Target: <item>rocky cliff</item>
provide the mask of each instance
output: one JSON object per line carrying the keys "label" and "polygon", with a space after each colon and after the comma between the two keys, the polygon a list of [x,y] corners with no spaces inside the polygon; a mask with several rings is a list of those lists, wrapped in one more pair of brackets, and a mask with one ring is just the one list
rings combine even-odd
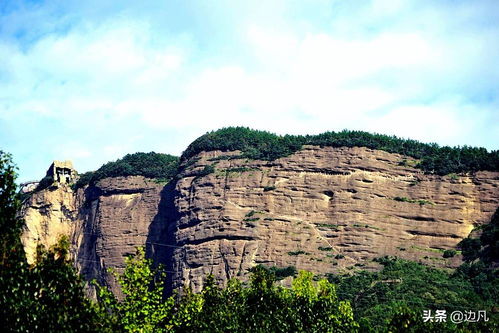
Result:
{"label": "rocky cliff", "polygon": [[48,248],[56,244],[62,236],[68,236],[72,234],[76,220],[76,214],[78,210],[74,198],[73,192],[67,184],[58,184],[48,189],[33,193],[23,204],[21,214],[24,218],[25,222],[25,227],[22,236],[22,240],[27,258],[29,264],[33,264],[36,257],[37,246],[42,245]]}
{"label": "rocky cliff", "polygon": [[110,286],[119,295],[114,279],[108,271],[108,267],[120,272],[124,266],[124,258],[135,253],[137,246],[147,246],[149,254],[163,261],[158,255],[161,251],[153,252],[152,245],[161,241],[155,237],[161,237],[168,221],[164,216],[161,200],[165,184],[139,176],[105,178],[93,186],[74,191],[67,184],[57,184],[34,194],[23,204],[23,214],[26,221],[26,226],[22,238],[29,262],[33,262],[37,244],[42,244],[47,248],[55,244],[62,234],[68,236],[71,242],[71,255],[77,268],[87,280],[95,279]]}
{"label": "rocky cliff", "polygon": [[484,171],[467,174],[440,176],[423,173],[414,167],[417,161],[409,157],[378,150],[356,147],[344,148],[305,146],[294,154],[271,161],[249,160],[240,157],[238,151],[227,152],[215,151],[202,152],[184,161],[179,176],[167,184],[139,176],[107,178],[75,192],[63,184],[34,193],[25,203],[23,211],[27,222],[23,240],[29,255],[39,242],[49,246],[61,234],[70,235],[75,263],[85,277],[98,279],[115,287],[106,269],[110,267],[121,269],[125,255],[134,253],[135,246],[146,245],[149,254],[155,261],[166,265],[171,287],[176,288],[188,283],[198,291],[206,274],[212,273],[222,282],[234,276],[245,280],[249,268],[257,264],[282,267],[293,266],[320,274],[377,268],[373,258],[391,255],[422,262],[435,266],[453,268],[461,263],[461,255],[443,258],[443,250],[452,249],[476,227],[489,221],[499,202],[499,173]]}
{"label": "rocky cliff", "polygon": [[[479,172],[473,175],[456,175],[442,176],[426,175],[412,167],[416,161],[400,155],[364,148],[337,148],[308,146],[293,155],[270,162],[223,158],[228,153],[214,152],[201,153],[194,158],[194,163],[184,171],[176,185],[175,206],[179,215],[174,239],[179,247],[173,251],[174,281],[178,283],[190,283],[198,288],[206,274],[213,273],[222,280],[245,276],[248,269],[256,264],[284,267],[289,265],[319,273],[326,273],[376,267],[372,259],[383,255],[392,255],[441,267],[455,267],[461,263],[460,255],[443,259],[444,250],[453,248],[477,226],[489,221],[499,202],[499,173]],[[202,177],[197,176],[209,164],[215,172]]]}

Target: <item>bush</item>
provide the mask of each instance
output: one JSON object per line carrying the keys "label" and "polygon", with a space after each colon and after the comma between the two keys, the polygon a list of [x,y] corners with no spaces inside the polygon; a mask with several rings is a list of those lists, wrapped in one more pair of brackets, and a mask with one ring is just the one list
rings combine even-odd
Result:
{"label": "bush", "polygon": [[466,261],[472,261],[478,258],[480,252],[481,246],[480,240],[479,239],[469,238],[464,238],[458,245],[458,246],[462,251],[463,259]]}
{"label": "bush", "polygon": [[453,257],[458,253],[455,250],[451,249],[449,250],[445,250],[443,253],[443,258],[449,258]]}
{"label": "bush", "polygon": [[417,203],[422,206],[423,205],[427,204],[431,205],[435,205],[436,204],[431,201],[422,199],[417,200],[406,198],[408,197],[397,197],[399,196],[395,197],[394,196],[393,200],[401,202],[413,203]]}
{"label": "bush", "polygon": [[[281,280],[287,277],[294,277],[296,276],[298,272],[295,266],[290,266],[282,268],[277,266],[267,267],[262,265],[258,265],[254,267],[260,267],[260,268],[265,270],[274,276],[276,280]],[[252,268],[253,271],[257,268]]]}
{"label": "bush", "polygon": [[297,256],[302,254],[306,254],[304,255],[308,254],[308,253],[302,250],[299,250],[295,251],[290,251],[289,250],[288,255],[293,256]]}
{"label": "bush", "polygon": [[215,172],[215,167],[212,165],[206,165],[201,171],[196,174],[197,179],[198,178],[203,177],[207,175],[211,174]]}

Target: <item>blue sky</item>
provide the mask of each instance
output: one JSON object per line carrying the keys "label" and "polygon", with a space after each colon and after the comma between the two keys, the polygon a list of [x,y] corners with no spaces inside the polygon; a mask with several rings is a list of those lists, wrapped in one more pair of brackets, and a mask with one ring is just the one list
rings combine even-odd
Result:
{"label": "blue sky", "polygon": [[499,146],[499,1],[320,1],[141,1],[22,1],[0,0],[0,149],[12,153],[18,166],[21,181],[41,178],[53,159],[71,159],[80,172],[96,169],[106,162],[136,151],[155,151],[179,155],[192,140],[206,132],[226,126],[242,125],[283,134],[313,134],[329,130],[356,129],[400,136],[443,145],[472,145],[497,150]]}

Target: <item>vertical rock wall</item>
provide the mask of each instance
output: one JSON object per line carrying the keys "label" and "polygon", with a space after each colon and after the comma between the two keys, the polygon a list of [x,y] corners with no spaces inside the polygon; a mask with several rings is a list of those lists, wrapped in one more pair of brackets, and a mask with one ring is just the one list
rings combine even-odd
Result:
{"label": "vertical rock wall", "polygon": [[[499,173],[479,172],[473,175],[460,175],[438,176],[422,174],[420,170],[410,167],[418,162],[400,155],[364,148],[322,148],[309,146],[291,156],[271,162],[230,159],[219,156],[238,153],[205,152],[196,157],[193,164],[184,171],[176,186],[175,205],[179,215],[175,237],[177,245],[173,259],[176,287],[188,282],[198,291],[206,274],[213,273],[222,283],[233,277],[245,279],[248,269],[256,264],[284,267],[293,266],[319,273],[342,272],[377,268],[372,259],[386,255],[392,255],[439,267],[455,267],[461,263],[461,255],[443,259],[443,250],[452,249],[478,225],[488,222],[499,203]],[[211,165],[216,172],[201,176],[206,165]]]}
{"label": "vertical rock wall", "polygon": [[[206,275],[212,272],[222,283],[233,277],[246,280],[249,268],[257,264],[282,267],[293,266],[320,274],[377,268],[374,258],[386,255],[392,255],[439,267],[455,267],[461,263],[461,255],[443,259],[443,251],[453,248],[477,226],[487,223],[499,204],[499,173],[483,172],[468,175],[428,176],[413,167],[418,161],[400,155],[364,148],[323,148],[308,146],[291,156],[273,161],[250,161],[237,157],[238,152],[205,152],[186,162],[184,169],[176,181],[166,184],[139,176],[102,179],[94,186],[73,192],[65,183],[34,193],[24,204],[22,212],[26,222],[23,240],[29,260],[33,261],[37,243],[52,246],[61,235],[68,235],[72,243],[71,253],[78,269],[88,279],[96,279],[111,286],[114,292],[120,294],[107,269],[123,270],[125,256],[135,253],[136,246],[146,246],[148,255],[157,263],[165,264],[168,275],[168,285],[175,289],[189,283],[195,291],[199,290]],[[205,166],[211,166],[214,172],[207,174]]]}

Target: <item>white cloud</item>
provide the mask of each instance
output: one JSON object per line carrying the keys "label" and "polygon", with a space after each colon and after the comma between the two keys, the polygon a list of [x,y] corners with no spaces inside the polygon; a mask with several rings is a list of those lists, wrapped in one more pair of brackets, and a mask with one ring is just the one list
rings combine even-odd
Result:
{"label": "white cloud", "polygon": [[[22,27],[30,18],[44,30],[35,32],[28,43],[15,38],[18,28],[0,29],[0,120],[8,122],[14,131],[21,126],[16,121],[21,118],[40,124],[40,141],[45,142],[58,135],[75,147],[74,158],[104,161],[135,150],[148,150],[152,141],[146,136],[172,132],[179,137],[232,125],[243,125],[285,133],[315,133],[327,130],[362,129],[448,144],[472,143],[497,148],[498,137],[491,125],[497,122],[499,68],[495,55],[499,53],[499,12],[486,2],[441,5],[416,1],[327,2],[317,1],[310,5],[281,2],[268,6],[214,5],[205,16],[193,5],[177,8],[159,4],[152,13],[145,7],[124,8],[111,16],[112,10],[99,6],[71,3],[70,8],[83,6],[88,17],[78,20],[69,14],[58,17],[51,10],[14,14],[4,21]],[[41,128],[49,123],[61,131],[48,133]],[[20,143],[22,154],[28,154],[30,142]],[[138,133],[142,136],[133,140],[127,140]],[[183,140],[177,139],[175,150]]]}

